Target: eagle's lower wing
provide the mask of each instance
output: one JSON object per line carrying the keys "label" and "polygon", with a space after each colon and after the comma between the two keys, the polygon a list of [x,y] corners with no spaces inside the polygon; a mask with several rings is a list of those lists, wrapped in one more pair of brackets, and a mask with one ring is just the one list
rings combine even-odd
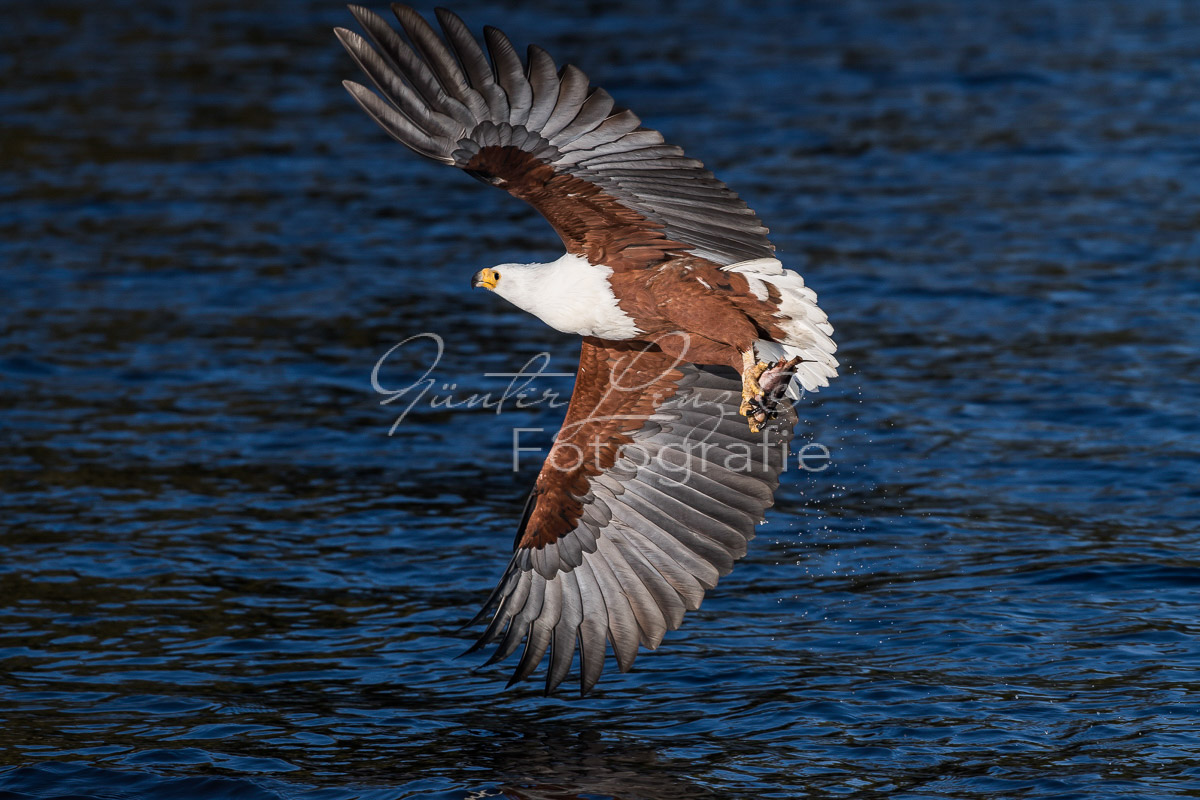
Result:
{"label": "eagle's lower wing", "polygon": [[779,417],[758,434],[751,434],[738,412],[741,385],[734,371],[679,363],[653,348],[587,339],[583,344],[576,384],[564,424],[531,492],[510,564],[476,621],[495,606],[492,620],[473,649],[500,642],[489,664],[511,655],[524,639],[526,647],[510,683],[529,677],[550,649],[545,691],[550,692],[566,677],[579,644],[581,692],[590,691],[602,672],[606,646],[610,642],[622,672],[631,668],[639,645],[656,648],[666,632],[680,626],[685,611],[698,608],[704,595],[743,556],[765,509],[771,505],[797,417],[786,399],[779,404]]}
{"label": "eagle's lower wing", "polygon": [[446,41],[411,7],[393,5],[408,42],[372,11],[352,5],[351,10],[375,46],[348,29],[335,29],[340,40],[378,89],[378,95],[356,82],[344,82],[355,99],[388,133],[418,154],[462,168],[530,203],[548,219],[570,251],[616,269],[635,268],[660,261],[666,251],[689,252],[722,265],[773,256],[768,232],[745,202],[679,147],[666,144],[660,133],[642,127],[638,116],[617,107],[604,89],[592,88],[586,75],[570,64],[559,70],[546,51],[530,45],[525,68],[507,36],[493,27],[484,28],[484,38],[490,58],[459,18],[443,8],[436,11]]}

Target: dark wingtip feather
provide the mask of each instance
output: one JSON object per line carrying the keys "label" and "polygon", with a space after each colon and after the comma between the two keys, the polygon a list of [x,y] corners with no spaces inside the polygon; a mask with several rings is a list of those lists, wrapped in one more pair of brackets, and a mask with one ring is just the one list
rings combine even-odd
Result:
{"label": "dark wingtip feather", "polygon": [[[455,657],[460,658],[478,651],[493,640],[487,636],[485,631],[485,634],[480,636],[465,650]],[[468,622],[468,626],[463,626],[460,631],[472,624]]]}
{"label": "dark wingtip feather", "polygon": [[372,21],[383,22],[382,18],[367,7],[355,4],[347,5],[348,10],[365,30],[370,30]]}
{"label": "dark wingtip feather", "polygon": [[489,657],[483,666],[490,666],[508,658],[529,634],[531,626],[520,619],[520,615],[514,617],[499,644]]}
{"label": "dark wingtip feather", "polygon": [[482,645],[481,641],[476,641],[469,647],[451,658],[455,660],[460,659],[477,651]]}
{"label": "dark wingtip feather", "polygon": [[457,629],[455,633],[461,633],[474,626],[480,622],[485,617],[492,607],[494,598],[498,593],[498,589],[504,584],[503,578],[497,588],[474,616],[466,623]]}

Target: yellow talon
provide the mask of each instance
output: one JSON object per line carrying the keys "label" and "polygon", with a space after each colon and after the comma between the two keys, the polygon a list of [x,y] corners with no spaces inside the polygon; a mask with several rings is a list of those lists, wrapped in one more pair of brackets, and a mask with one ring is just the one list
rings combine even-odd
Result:
{"label": "yellow talon", "polygon": [[753,350],[743,353],[743,366],[742,380],[743,384],[742,401],[739,407],[739,412],[742,416],[747,417],[749,427],[752,433],[758,433],[765,420],[765,414],[755,411],[755,405],[761,406],[763,391],[757,380],[770,368],[768,364],[758,360],[754,357]]}

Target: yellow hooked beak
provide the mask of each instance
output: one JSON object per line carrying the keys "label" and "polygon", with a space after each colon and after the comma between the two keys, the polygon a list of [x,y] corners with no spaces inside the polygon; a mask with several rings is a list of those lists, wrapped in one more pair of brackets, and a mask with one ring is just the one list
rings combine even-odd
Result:
{"label": "yellow hooked beak", "polygon": [[494,290],[500,278],[500,274],[496,270],[489,268],[485,268],[476,273],[473,277],[471,282],[472,288],[484,287],[490,290]]}

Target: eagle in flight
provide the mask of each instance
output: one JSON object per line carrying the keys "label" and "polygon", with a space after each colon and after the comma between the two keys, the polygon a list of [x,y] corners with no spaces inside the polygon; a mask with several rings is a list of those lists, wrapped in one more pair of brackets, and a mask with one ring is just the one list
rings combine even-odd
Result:
{"label": "eagle in flight", "polygon": [[495,611],[474,649],[498,642],[491,664],[526,644],[510,684],[528,677],[549,652],[546,693],[566,679],[578,648],[581,694],[590,691],[601,674],[609,643],[622,672],[632,668],[639,644],[653,650],[744,553],[778,485],[797,418],[790,400],[827,385],[837,370],[831,326],[800,274],[782,267],[757,215],[727,186],[615,101],[574,65],[558,68],[546,50],[530,45],[525,64],[503,32],[486,26],[482,46],[455,13],[436,9],[442,36],[412,7],[392,5],[404,36],[365,7],[349,7],[368,38],[339,27],[335,33],[379,93],[348,80],[343,86],[389,135],[422,156],[454,166],[527,202],[546,218],[564,242],[566,254],[550,263],[507,264],[481,269],[471,279],[558,330],[583,337],[579,367],[566,418],[528,497],[509,566],[474,623]]}

